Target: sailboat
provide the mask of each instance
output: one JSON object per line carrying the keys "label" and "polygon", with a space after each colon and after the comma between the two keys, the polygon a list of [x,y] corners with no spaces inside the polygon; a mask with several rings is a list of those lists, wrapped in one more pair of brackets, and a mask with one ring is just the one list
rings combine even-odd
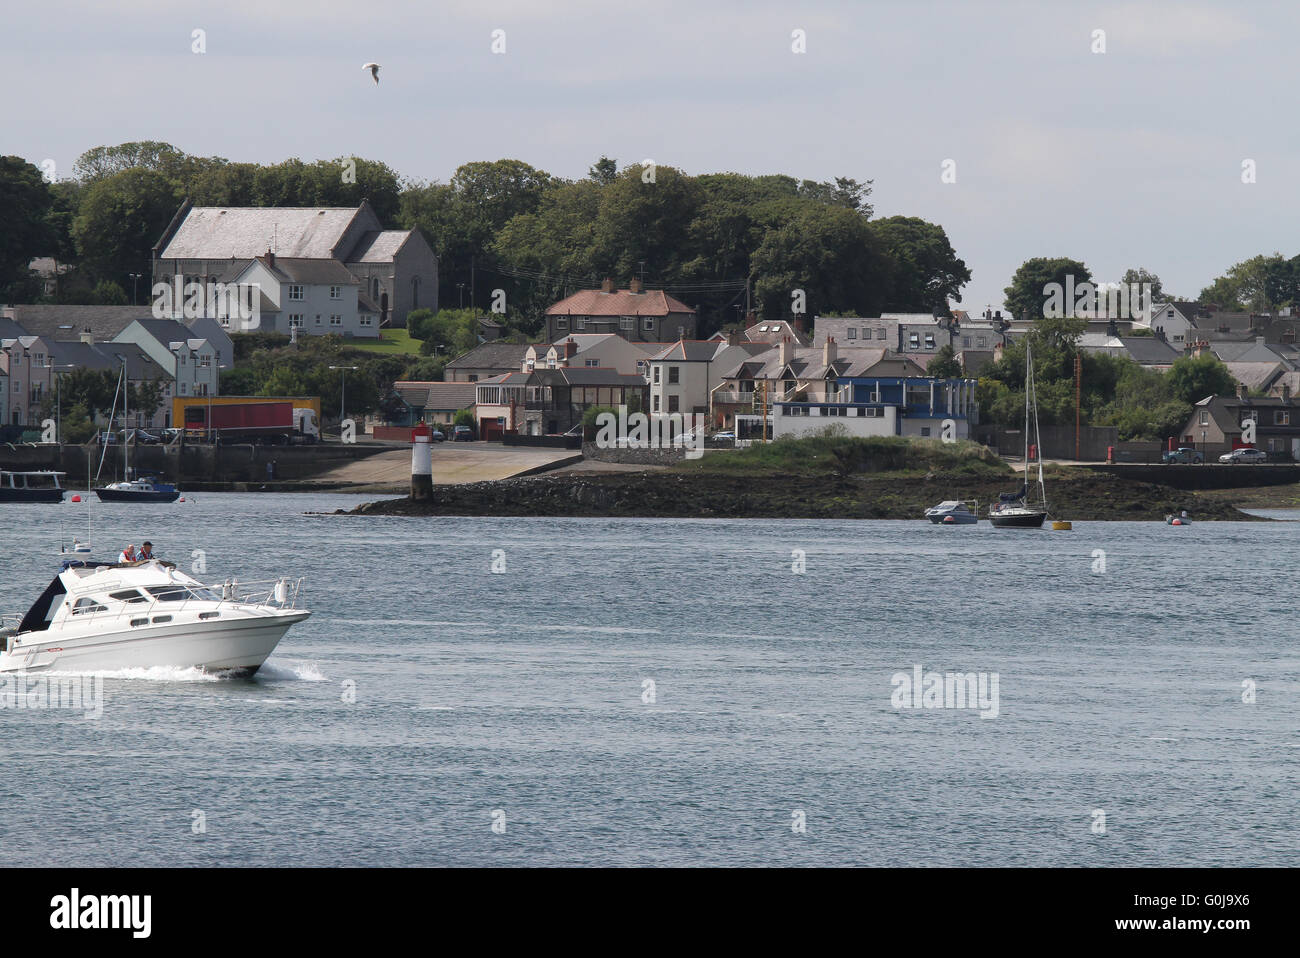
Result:
{"label": "sailboat", "polygon": [[[989,507],[989,521],[995,528],[1041,528],[1048,513],[1042,465],[1041,440],[1039,433],[1031,347],[1026,344],[1026,367],[1024,449],[1025,470],[1022,485],[1017,492],[1000,494],[998,502]],[[1037,499],[1031,499],[1029,478],[1030,432],[1031,422],[1033,429],[1033,448],[1036,452],[1037,466]]]}
{"label": "sailboat", "polygon": [[[123,428],[123,481],[110,483],[94,490],[101,502],[175,502],[181,495],[174,485],[160,482],[153,476],[141,476],[132,480],[129,461],[132,430]],[[123,421],[125,426],[126,419],[127,393],[126,368],[124,363],[118,388],[122,394],[124,407]],[[101,471],[107,448],[105,443],[101,456],[100,467]],[[116,396],[115,392],[113,412],[116,407]],[[110,413],[110,428],[113,420]]]}

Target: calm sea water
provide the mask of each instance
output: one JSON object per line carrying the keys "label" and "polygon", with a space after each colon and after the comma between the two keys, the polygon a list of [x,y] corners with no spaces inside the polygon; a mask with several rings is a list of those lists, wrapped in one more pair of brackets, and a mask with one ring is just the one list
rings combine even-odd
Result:
{"label": "calm sea water", "polygon": [[[1300,523],[1078,523],[1072,533],[935,527],[923,522],[730,521],[311,517],[303,513],[355,505],[347,496],[212,494],[169,506],[92,506],[97,555],[150,537],[161,556],[189,565],[193,549],[205,550],[208,580],[306,575],[313,618],[292,630],[257,678],[236,681],[164,671],[105,677],[102,719],[65,711],[0,710],[0,848],[8,865],[1295,865],[1300,757],[1300,678],[1293,579]],[[85,530],[85,506],[4,508],[0,610],[23,611],[55,573],[58,536]],[[925,670],[999,673],[999,715],[987,720],[971,709],[894,709],[892,675]],[[804,550],[806,573],[792,574],[792,550]],[[490,573],[494,550],[504,550],[505,573]],[[1243,703],[1243,680],[1256,683],[1256,702]]]}

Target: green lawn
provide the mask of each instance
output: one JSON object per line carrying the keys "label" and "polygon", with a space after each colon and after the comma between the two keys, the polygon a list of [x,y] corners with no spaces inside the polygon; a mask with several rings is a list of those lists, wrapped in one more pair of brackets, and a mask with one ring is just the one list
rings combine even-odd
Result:
{"label": "green lawn", "polygon": [[410,337],[406,329],[397,328],[381,330],[381,337],[379,342],[362,344],[354,340],[346,344],[351,348],[387,355],[420,355],[421,341]]}

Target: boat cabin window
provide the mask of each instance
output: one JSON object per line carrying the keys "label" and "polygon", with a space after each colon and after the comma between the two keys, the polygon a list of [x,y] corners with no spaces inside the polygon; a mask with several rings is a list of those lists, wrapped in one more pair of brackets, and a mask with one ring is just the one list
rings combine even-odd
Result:
{"label": "boat cabin window", "polygon": [[186,587],[178,585],[171,585],[167,586],[146,586],[147,591],[157,599],[161,601],[183,601],[192,597],[190,592]]}
{"label": "boat cabin window", "polygon": [[82,598],[77,600],[73,607],[72,614],[76,615],[100,612],[106,610],[106,607],[95,600],[91,598]]}
{"label": "boat cabin window", "polygon": [[129,589],[117,592],[110,593],[109,597],[116,600],[128,603],[138,603],[147,602],[148,598],[137,589]]}

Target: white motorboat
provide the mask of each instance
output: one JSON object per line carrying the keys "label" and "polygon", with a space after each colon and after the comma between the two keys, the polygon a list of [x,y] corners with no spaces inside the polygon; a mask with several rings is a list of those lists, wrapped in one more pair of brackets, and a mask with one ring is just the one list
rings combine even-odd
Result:
{"label": "white motorboat", "polygon": [[242,584],[232,581],[210,587],[177,570],[173,564],[155,560],[133,563],[100,563],[87,559],[66,559],[60,572],[24,616],[6,616],[0,627],[0,673],[20,671],[101,671],[168,666],[247,676],[257,671],[291,626],[312,614],[297,605],[302,589],[302,579]]}
{"label": "white motorboat", "polygon": [[962,524],[974,524],[978,522],[978,503],[956,500],[948,500],[926,509],[925,515],[932,523],[949,525]]}

